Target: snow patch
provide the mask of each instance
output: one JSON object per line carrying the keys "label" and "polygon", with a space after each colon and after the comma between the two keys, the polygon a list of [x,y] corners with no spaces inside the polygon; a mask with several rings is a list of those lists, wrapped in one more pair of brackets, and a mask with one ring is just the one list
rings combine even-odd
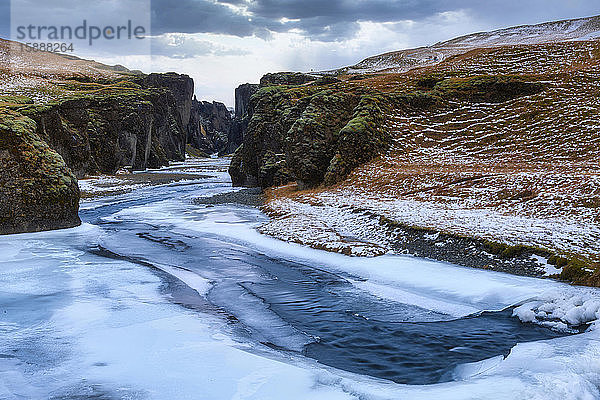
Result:
{"label": "snow patch", "polygon": [[531,301],[525,303],[518,307],[513,311],[513,315],[518,317],[521,321],[536,323],[546,326],[559,331],[571,331],[573,327],[577,327],[587,324],[591,324],[600,319],[600,297],[597,290],[590,288],[581,288],[571,287],[560,290],[553,290],[545,293]]}

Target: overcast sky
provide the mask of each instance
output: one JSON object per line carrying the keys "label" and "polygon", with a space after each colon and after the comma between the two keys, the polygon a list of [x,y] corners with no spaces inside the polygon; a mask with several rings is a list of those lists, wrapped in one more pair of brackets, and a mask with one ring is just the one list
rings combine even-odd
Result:
{"label": "overcast sky", "polygon": [[[152,67],[138,55],[120,52],[96,54],[95,59],[110,63],[120,63],[131,68],[152,69],[159,72],[172,71],[190,74],[195,79],[197,96],[202,99],[217,100],[233,106],[233,90],[237,85],[247,82],[257,82],[264,73],[287,70],[304,71],[330,69],[353,64],[366,57],[388,51],[427,45],[463,34],[510,26],[600,14],[600,2],[596,0],[319,0],[154,0],[135,0],[147,2],[147,8],[136,6],[127,9],[126,4],[133,4],[133,0],[38,0],[38,7],[29,6],[37,0],[14,0],[12,4],[18,3],[37,10],[47,19],[49,15],[58,16],[59,12],[42,11],[42,7],[61,7],[69,15],[74,15],[70,1],[78,6],[102,3],[94,14],[119,15],[150,13],[152,36]],[[0,0],[0,12],[5,13],[7,0]],[[0,35],[6,36],[6,20],[0,28]]]}

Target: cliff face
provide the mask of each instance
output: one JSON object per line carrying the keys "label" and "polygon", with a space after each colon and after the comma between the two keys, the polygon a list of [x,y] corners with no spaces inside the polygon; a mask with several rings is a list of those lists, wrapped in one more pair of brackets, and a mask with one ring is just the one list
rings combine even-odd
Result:
{"label": "cliff face", "polygon": [[223,103],[216,102],[198,101],[194,99],[192,102],[190,120],[187,126],[187,138],[188,144],[194,148],[206,154],[211,154],[216,153],[223,154],[228,153],[229,133],[232,127],[232,117],[230,112]]}
{"label": "cliff face", "polygon": [[55,229],[77,226],[80,222],[78,215],[79,191],[76,178],[58,153],[52,150],[36,133],[36,125],[34,121],[13,111],[0,109],[0,191],[0,234],[7,234]]}
{"label": "cliff face", "polygon": [[169,89],[169,90],[173,97],[183,126],[188,124],[190,117],[192,101],[192,97],[194,90],[194,81],[187,75],[170,72],[161,74],[157,73],[153,73],[138,80],[137,83],[145,89],[152,88],[158,88],[160,87]]}
{"label": "cliff face", "polygon": [[[301,188],[316,187],[322,183],[332,184],[343,178],[356,166],[371,159],[387,148],[388,139],[379,122],[385,110],[397,100],[392,96],[385,96],[374,91],[352,89],[345,87],[336,79],[318,79],[300,74],[285,73],[280,76],[271,73],[261,79],[261,87],[251,98],[248,111],[248,125],[242,145],[235,153],[229,171],[234,185],[268,187],[296,180]],[[293,84],[273,84],[287,81]]]}
{"label": "cliff face", "polygon": [[34,103],[33,99],[23,96],[8,96],[0,94],[0,126],[3,134],[0,140],[0,164],[2,171],[0,178],[0,234],[26,232],[71,227],[79,224],[78,211],[79,193],[76,177],[100,173],[112,174],[124,166],[139,170],[167,165],[170,160],[185,160],[186,126],[189,122],[193,82],[188,76],[170,73],[145,76],[124,76],[119,79],[97,81],[84,77],[55,81],[49,79],[46,83],[53,93],[53,98],[47,101]]}
{"label": "cliff face", "polygon": [[243,142],[250,118],[250,97],[259,89],[259,85],[247,83],[239,86],[235,91],[235,116],[228,137],[228,148],[227,152],[231,154],[235,152]]}
{"label": "cliff face", "polygon": [[183,110],[170,90],[165,88],[154,88],[143,90],[136,86],[112,93],[56,102],[45,106],[32,106],[19,110],[37,123],[37,134],[62,156],[66,163],[79,178],[91,174],[104,173],[108,174],[116,172],[120,167],[130,167],[135,170],[142,170],[167,165],[169,160],[184,160],[186,138],[181,116]]}
{"label": "cliff face", "polygon": [[356,167],[372,160],[389,149],[390,139],[388,131],[384,126],[386,119],[393,114],[406,116],[425,113],[436,107],[453,107],[462,102],[502,102],[519,97],[538,93],[544,89],[544,84],[529,81],[525,78],[509,75],[462,78],[430,76],[422,78],[414,89],[395,92],[362,85],[354,80],[343,81],[330,77],[317,78],[296,73],[267,74],[261,81],[261,87],[251,98],[248,110],[249,121],[242,145],[235,153],[229,171],[234,185],[267,187],[296,181],[300,189],[312,188],[322,184],[329,186],[344,180]]}
{"label": "cliff face", "polygon": [[235,89],[235,118],[239,120],[243,119],[247,115],[249,110],[250,100],[251,96],[258,90],[259,86],[260,85],[247,83],[239,86]]}

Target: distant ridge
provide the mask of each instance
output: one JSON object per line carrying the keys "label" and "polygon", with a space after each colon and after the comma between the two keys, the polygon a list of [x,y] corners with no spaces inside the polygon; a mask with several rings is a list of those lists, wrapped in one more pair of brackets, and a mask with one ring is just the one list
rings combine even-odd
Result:
{"label": "distant ridge", "polygon": [[500,29],[488,32],[482,32],[465,35],[429,46],[390,52],[366,58],[355,65],[327,72],[328,73],[362,73],[385,72],[394,73],[405,72],[414,68],[433,65],[438,63],[451,56],[464,53],[475,48],[493,47],[511,45],[537,44],[555,42],[595,40],[600,39],[600,15],[589,17],[549,22],[532,25],[524,25]]}

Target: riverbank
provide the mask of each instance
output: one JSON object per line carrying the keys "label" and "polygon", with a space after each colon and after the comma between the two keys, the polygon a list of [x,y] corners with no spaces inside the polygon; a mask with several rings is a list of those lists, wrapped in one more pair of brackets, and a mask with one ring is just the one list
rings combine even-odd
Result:
{"label": "riverbank", "polygon": [[[510,208],[505,204],[482,204],[482,191],[490,189],[485,181],[434,189],[435,194],[415,192],[403,196],[362,186],[360,180],[348,179],[342,184],[330,189],[300,190],[293,184],[268,190],[264,211],[273,219],[259,230],[280,239],[306,245],[320,249],[358,256],[377,256],[391,252],[418,256],[470,267],[492,270],[525,276],[550,277],[576,284],[600,286],[599,255],[600,229],[594,219],[578,215],[584,208],[564,208],[560,211],[540,215],[541,200],[509,202]],[[367,174],[371,165],[359,169],[358,174]]]}

